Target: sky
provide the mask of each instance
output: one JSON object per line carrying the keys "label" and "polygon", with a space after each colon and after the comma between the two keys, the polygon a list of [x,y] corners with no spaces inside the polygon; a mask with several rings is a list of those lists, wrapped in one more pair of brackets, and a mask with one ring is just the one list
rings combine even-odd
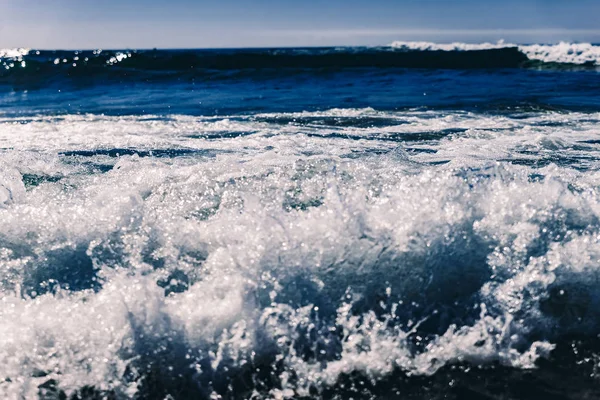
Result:
{"label": "sky", "polygon": [[385,45],[394,41],[477,42],[505,40],[514,43],[551,43],[561,41],[600,42],[600,0],[312,0],[161,0],[0,0],[0,48],[24,47],[42,49],[87,49],[253,47],[366,45]]}

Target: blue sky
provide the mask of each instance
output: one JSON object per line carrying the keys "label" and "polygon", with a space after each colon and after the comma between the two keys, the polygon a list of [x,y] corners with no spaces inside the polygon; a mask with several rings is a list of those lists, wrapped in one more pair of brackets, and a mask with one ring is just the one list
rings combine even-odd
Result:
{"label": "blue sky", "polygon": [[65,0],[0,0],[0,48],[17,47],[79,49],[90,48],[168,48],[352,45],[369,45],[386,44],[396,40],[418,40],[444,42],[458,41],[473,42],[505,40],[512,42],[600,41],[600,0],[507,0],[503,1],[481,0],[308,0],[300,1],[278,0]]}

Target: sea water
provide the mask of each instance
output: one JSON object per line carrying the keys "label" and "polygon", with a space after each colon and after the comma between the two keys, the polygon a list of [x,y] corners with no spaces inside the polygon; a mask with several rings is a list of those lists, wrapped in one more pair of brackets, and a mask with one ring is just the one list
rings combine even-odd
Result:
{"label": "sea water", "polygon": [[574,398],[600,397],[600,46],[584,44],[532,45],[400,43],[378,48],[72,51],[0,50],[0,397],[10,399],[398,398],[403,399]]}

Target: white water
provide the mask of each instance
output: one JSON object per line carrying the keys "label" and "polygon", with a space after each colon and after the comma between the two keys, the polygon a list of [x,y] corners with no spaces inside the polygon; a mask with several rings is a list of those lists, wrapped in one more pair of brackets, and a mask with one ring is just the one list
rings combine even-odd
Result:
{"label": "white water", "polygon": [[[148,364],[164,377],[195,371],[194,379],[210,393],[210,383],[275,353],[281,389],[271,389],[273,399],[307,394],[311,385],[320,390],[335,383],[341,374],[358,370],[374,381],[398,368],[413,374],[431,374],[446,364],[464,361],[479,365],[494,362],[530,369],[537,358],[545,356],[561,334],[598,331],[600,235],[600,176],[597,160],[600,114],[531,113],[522,118],[454,112],[380,112],[370,109],[350,110],[334,109],[326,112],[202,118],[175,115],[170,118],[85,116],[43,117],[26,120],[4,118],[0,123],[0,391],[3,398],[36,398],[39,385],[53,378],[68,395],[86,385],[132,397],[138,390]],[[128,149],[154,152],[155,157],[60,155],[65,151]],[[562,314],[543,308],[553,288],[567,308]],[[538,332],[551,332],[542,340],[530,339]],[[414,342],[427,344],[415,350]]]}
{"label": "white water", "polygon": [[408,42],[396,41],[391,44],[392,47],[403,48],[411,50],[475,51],[476,50],[485,50],[516,47],[530,59],[546,62],[577,64],[591,63],[596,65],[600,65],[600,46],[593,45],[589,43],[575,43],[561,42],[557,44],[544,44],[522,45],[512,44],[501,41],[494,43],[490,43],[472,44],[459,42],[447,44],[441,44],[429,42]]}

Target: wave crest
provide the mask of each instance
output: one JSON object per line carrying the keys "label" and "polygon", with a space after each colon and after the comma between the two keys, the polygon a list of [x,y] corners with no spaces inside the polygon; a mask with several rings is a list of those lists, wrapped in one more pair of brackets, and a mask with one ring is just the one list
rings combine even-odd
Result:
{"label": "wave crest", "polygon": [[536,60],[548,63],[575,64],[579,65],[588,64],[600,65],[600,46],[595,45],[588,43],[577,43],[561,42],[557,44],[550,45],[544,44],[521,45],[506,43],[502,40],[495,43],[487,43],[473,44],[457,42],[453,43],[445,44],[430,42],[410,42],[396,41],[391,44],[391,47],[396,48],[414,51],[474,51],[489,50],[509,48],[517,48],[531,60]]}
{"label": "wave crest", "polygon": [[590,63],[596,65],[600,65],[600,46],[593,45],[589,43],[572,43],[562,42],[555,45],[539,45],[519,46],[519,49],[531,59],[546,62],[573,64],[586,64]]}
{"label": "wave crest", "polygon": [[456,42],[445,44],[430,42],[416,42],[394,41],[390,47],[416,51],[472,51],[487,50],[511,47],[518,47],[517,45],[507,44],[503,41],[495,43],[483,43],[475,44]]}

